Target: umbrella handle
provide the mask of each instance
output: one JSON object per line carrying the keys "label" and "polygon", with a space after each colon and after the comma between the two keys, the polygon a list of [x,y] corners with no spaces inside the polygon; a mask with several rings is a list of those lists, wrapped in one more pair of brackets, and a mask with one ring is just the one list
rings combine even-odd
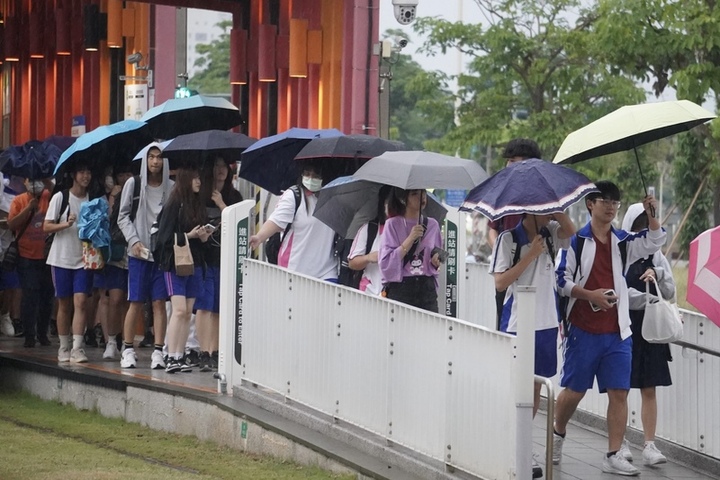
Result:
{"label": "umbrella handle", "polygon": [[[640,163],[639,158],[637,151],[637,147],[633,146],[633,149],[639,170],[640,176],[642,182],[646,198],[648,195],[648,191],[647,186],[642,170]],[[650,215],[654,218],[656,218],[656,213],[655,209],[652,205],[650,208]]]}

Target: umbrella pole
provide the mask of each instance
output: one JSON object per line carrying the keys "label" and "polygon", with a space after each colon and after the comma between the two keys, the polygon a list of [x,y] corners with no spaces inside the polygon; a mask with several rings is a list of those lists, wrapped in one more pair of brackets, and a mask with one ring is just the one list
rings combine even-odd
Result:
{"label": "umbrella pole", "polygon": [[[633,145],[633,149],[635,156],[636,160],[639,170],[641,180],[645,194],[646,197],[648,194],[646,182],[644,177],[638,155],[637,148]],[[651,216],[654,218],[656,217],[656,213],[654,207],[651,206],[650,211]]]}

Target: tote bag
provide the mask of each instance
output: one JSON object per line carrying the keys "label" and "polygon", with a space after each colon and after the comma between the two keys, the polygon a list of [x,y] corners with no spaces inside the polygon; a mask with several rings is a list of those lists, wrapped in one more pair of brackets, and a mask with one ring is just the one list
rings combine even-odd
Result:
{"label": "tote bag", "polygon": [[177,232],[174,236],[174,244],[173,248],[174,254],[175,272],[177,276],[191,276],[194,272],[194,262],[190,248],[188,239],[186,234],[182,234],[184,238],[184,245],[178,245],[178,236]]}
{"label": "tote bag", "polygon": [[651,277],[656,286],[656,290],[658,293],[657,302],[651,303],[651,296],[649,293],[649,281],[646,285],[646,302],[642,330],[642,335],[644,339],[650,343],[659,343],[657,344],[671,343],[681,339],[683,334],[683,325],[682,318],[676,303],[672,303],[667,300],[662,298],[662,293],[657,285],[654,278]]}

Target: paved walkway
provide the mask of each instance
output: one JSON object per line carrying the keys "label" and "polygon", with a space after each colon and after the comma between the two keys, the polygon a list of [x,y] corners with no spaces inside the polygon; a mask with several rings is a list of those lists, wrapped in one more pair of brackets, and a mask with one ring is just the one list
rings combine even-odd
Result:
{"label": "paved walkway", "polygon": [[[137,369],[120,369],[119,360],[109,361],[102,359],[102,350],[98,348],[87,348],[87,354],[91,361],[87,364],[67,364],[62,367],[80,374],[110,376],[118,380],[130,383],[134,381],[145,384],[170,385],[193,389],[206,394],[211,394],[217,391],[217,383],[212,377],[212,373],[195,371],[188,373],[167,374],[162,370],[150,370],[150,349],[135,349],[139,356]],[[607,449],[607,438],[602,434],[570,423],[563,451],[563,462],[554,468],[553,480],[588,480],[620,478],[601,471],[602,457]],[[642,466],[641,451],[637,448],[632,448],[636,460],[635,464],[641,471],[641,479],[699,480],[720,478],[699,473],[686,466],[670,461],[659,468]],[[57,353],[57,338],[52,338],[53,346],[28,349],[22,348],[22,340],[0,336],[0,354],[19,359],[40,360],[48,364],[54,364]],[[533,431],[534,451],[542,457],[540,461],[544,468],[546,416],[541,412],[536,417]]]}

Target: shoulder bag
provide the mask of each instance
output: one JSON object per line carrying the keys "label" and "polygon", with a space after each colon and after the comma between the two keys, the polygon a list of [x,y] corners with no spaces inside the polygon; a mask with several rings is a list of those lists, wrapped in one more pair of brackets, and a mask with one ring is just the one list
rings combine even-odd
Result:
{"label": "shoulder bag", "polygon": [[654,278],[652,278],[658,294],[657,301],[650,301],[656,299],[649,292],[649,281],[646,285],[646,302],[641,335],[650,343],[657,343],[659,344],[670,343],[681,339],[683,334],[683,321],[678,307],[676,303],[663,299],[662,294]]}
{"label": "shoulder bag", "polygon": [[178,240],[178,235],[177,232],[174,236],[174,243],[173,248],[174,256],[175,272],[177,276],[191,276],[194,272],[194,262],[190,248],[189,241],[186,234],[182,233],[182,237],[184,238],[184,245],[179,245]]}

